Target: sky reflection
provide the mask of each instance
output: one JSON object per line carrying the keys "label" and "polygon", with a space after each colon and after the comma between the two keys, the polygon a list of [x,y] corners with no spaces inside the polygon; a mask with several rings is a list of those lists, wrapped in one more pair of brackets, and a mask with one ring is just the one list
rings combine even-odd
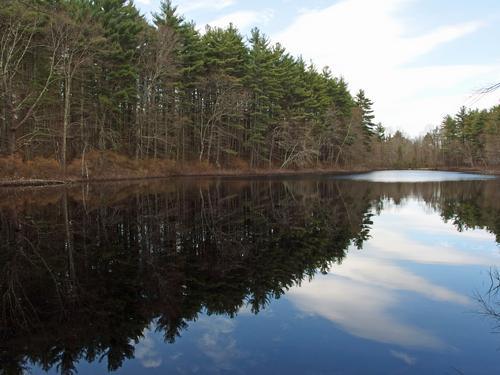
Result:
{"label": "sky reflection", "polygon": [[415,170],[395,171],[391,171],[380,171],[364,173],[346,176],[345,178],[352,180],[358,180],[376,182],[426,182],[449,181],[480,180],[496,179],[496,176],[485,175],[470,173],[441,171],[438,173],[431,171]]}
{"label": "sky reflection", "polygon": [[[300,311],[327,319],[352,335],[382,343],[395,344],[402,347],[417,347],[441,350],[451,346],[439,334],[426,327],[425,319],[417,324],[407,321],[397,310],[408,299],[407,292],[426,299],[454,305],[461,311],[471,310],[473,304],[470,294],[458,292],[432,280],[426,275],[419,275],[419,264],[431,265],[435,268],[433,272],[438,273],[446,268],[469,265],[491,266],[500,262],[494,236],[483,230],[458,232],[451,223],[444,223],[436,212],[429,210],[416,200],[408,200],[401,206],[387,204],[380,216],[375,217],[370,239],[361,251],[351,247],[348,255],[341,265],[334,265],[327,275],[319,275],[313,280],[289,291],[287,297]],[[414,363],[414,358],[401,352],[391,352],[393,356],[409,364]],[[436,237],[433,244],[428,242],[431,235]]]}

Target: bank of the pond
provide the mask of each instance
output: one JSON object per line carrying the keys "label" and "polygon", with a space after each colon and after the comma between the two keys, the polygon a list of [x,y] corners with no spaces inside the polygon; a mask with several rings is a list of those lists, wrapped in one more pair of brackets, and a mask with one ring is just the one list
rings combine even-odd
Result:
{"label": "bank of the pond", "polygon": [[293,170],[281,169],[265,169],[243,170],[220,169],[208,172],[195,172],[191,171],[161,174],[157,175],[138,174],[116,175],[108,175],[103,174],[98,177],[80,178],[72,176],[63,177],[56,179],[32,179],[20,177],[21,178],[0,179],[0,187],[18,187],[41,186],[49,186],[71,184],[86,182],[98,183],[103,182],[145,180],[153,180],[169,178],[185,177],[189,177],[193,178],[198,177],[248,178],[255,177],[284,177],[305,175],[343,175],[375,171],[380,169],[374,169],[357,168],[353,169],[297,169]]}
{"label": "bank of the pond", "polygon": [[[379,168],[364,166],[339,168],[323,165],[313,168],[300,168],[288,169],[276,167],[262,168],[252,168],[242,160],[236,159],[223,168],[204,162],[180,162],[158,159],[138,160],[119,154],[111,152],[94,152],[89,154],[84,158],[75,160],[68,165],[65,172],[56,159],[37,158],[33,160],[24,160],[18,156],[0,158],[0,186],[9,187],[49,186],[71,184],[85,182],[103,182],[157,179],[179,177],[279,177],[305,175],[337,175],[368,172],[380,170],[395,169],[390,167],[384,168]],[[445,167],[441,168],[420,168],[425,170],[448,171],[500,175],[500,169],[484,168],[450,168]]]}
{"label": "bank of the pond", "polygon": [[444,167],[442,168],[437,168],[429,169],[427,170],[442,171],[456,172],[469,173],[473,173],[489,175],[500,176],[500,168],[494,168],[486,167],[482,168],[468,167]]}
{"label": "bank of the pond", "polygon": [[327,164],[313,168],[295,168],[291,169],[274,166],[267,168],[253,168],[241,159],[232,159],[222,167],[206,162],[191,161],[187,162],[157,159],[133,159],[121,154],[107,151],[103,152],[95,152],[88,153],[84,158],[74,160],[63,170],[57,160],[50,158],[36,158],[32,160],[25,160],[17,155],[0,158],[0,186],[32,186],[59,185],[86,182],[100,182],[155,179],[174,177],[246,177],[269,176],[283,176],[315,174],[341,174],[370,171],[374,169],[365,167],[345,168],[333,168]]}

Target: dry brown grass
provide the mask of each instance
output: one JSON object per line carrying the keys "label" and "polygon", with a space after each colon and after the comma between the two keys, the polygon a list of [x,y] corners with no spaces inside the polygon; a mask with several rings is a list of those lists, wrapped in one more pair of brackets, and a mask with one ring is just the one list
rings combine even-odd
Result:
{"label": "dry brown grass", "polygon": [[117,178],[139,177],[168,176],[177,173],[177,166],[175,161],[168,160],[154,159],[136,160],[112,151],[100,152],[95,151],[88,153],[84,159],[74,159],[68,167],[68,174],[72,176],[77,176],[80,178],[98,179]]}
{"label": "dry brown grass", "polygon": [[175,175],[208,174],[216,173],[219,169],[207,162],[200,162],[178,163],[172,160],[150,159],[136,160],[115,152],[109,151],[102,152],[94,151],[86,154],[85,158],[75,159],[68,164],[65,175],[58,160],[38,157],[33,160],[24,160],[21,156],[17,155],[0,158],[0,181],[47,179],[77,180],[86,179],[96,180],[117,179],[171,176]]}
{"label": "dry brown grass", "polygon": [[242,170],[247,171],[251,169],[249,163],[246,161],[240,158],[235,157],[228,162],[228,169],[237,170]]}
{"label": "dry brown grass", "polygon": [[18,155],[0,158],[0,185],[23,182],[23,184],[35,180],[77,181],[86,179],[96,181],[155,177],[184,176],[196,175],[203,176],[209,176],[218,175],[222,176],[237,175],[283,175],[297,173],[317,173],[342,172],[331,167],[322,165],[309,169],[300,169],[296,168],[286,169],[272,168],[252,169],[246,161],[236,157],[229,160],[223,168],[218,167],[205,161],[176,162],[172,160],[152,159],[137,160],[112,151],[93,151],[86,154],[85,158],[75,159],[68,164],[65,175],[57,160],[40,157],[27,161]]}
{"label": "dry brown grass", "polygon": [[59,164],[56,160],[38,157],[33,160],[25,161],[18,155],[14,155],[8,157],[0,158],[0,179],[39,179],[56,178],[64,176],[60,168]]}

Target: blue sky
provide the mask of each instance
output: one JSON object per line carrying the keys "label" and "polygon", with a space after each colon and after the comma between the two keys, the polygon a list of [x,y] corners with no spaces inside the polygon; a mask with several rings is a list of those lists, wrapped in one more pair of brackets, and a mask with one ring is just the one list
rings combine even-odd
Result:
{"label": "blue sky", "polygon": [[[392,130],[400,129],[410,135],[418,135],[439,124],[444,114],[456,112],[461,105],[484,108],[500,103],[500,91],[481,98],[476,95],[477,90],[500,80],[500,0],[494,0],[327,0],[300,1],[296,0],[252,1],[232,0],[177,0],[179,13],[195,21],[202,31],[207,24],[224,27],[231,21],[245,34],[256,25],[275,42],[280,42],[294,55],[301,55],[307,60],[312,60],[318,67],[329,65],[335,74],[346,78],[353,92],[363,87],[374,103],[376,119]],[[146,16],[158,8],[160,0],[136,0],[137,5]]]}

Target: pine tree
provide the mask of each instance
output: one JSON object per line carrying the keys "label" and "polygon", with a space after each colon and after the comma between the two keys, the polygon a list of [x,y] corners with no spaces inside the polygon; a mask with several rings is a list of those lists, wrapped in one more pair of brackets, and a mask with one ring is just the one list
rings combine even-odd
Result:
{"label": "pine tree", "polygon": [[372,137],[375,133],[375,129],[376,125],[373,121],[374,119],[373,111],[372,107],[373,103],[371,100],[366,97],[364,90],[359,90],[355,98],[356,105],[360,108],[362,115],[362,119],[361,124],[363,132],[363,141],[366,147],[369,149],[370,142]]}
{"label": "pine tree", "polygon": [[125,0],[96,0],[94,4],[94,11],[103,28],[103,32],[106,39],[106,47],[100,51],[99,60],[101,69],[99,81],[100,85],[97,90],[101,110],[102,124],[100,139],[101,148],[108,143],[116,144],[117,140],[109,130],[125,131],[125,137],[132,143],[135,132],[135,107],[137,99],[138,60],[139,34],[146,28],[146,22],[132,3]]}

